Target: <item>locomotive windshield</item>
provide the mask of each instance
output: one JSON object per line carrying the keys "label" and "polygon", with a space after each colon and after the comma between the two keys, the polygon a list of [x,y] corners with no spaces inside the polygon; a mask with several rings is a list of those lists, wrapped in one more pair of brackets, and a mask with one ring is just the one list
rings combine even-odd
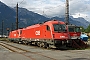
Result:
{"label": "locomotive windshield", "polygon": [[54,31],[61,32],[65,32],[66,28],[65,24],[53,24],[54,30]]}
{"label": "locomotive windshield", "polygon": [[74,32],[74,27],[68,27],[69,32]]}
{"label": "locomotive windshield", "polygon": [[75,27],[75,32],[80,32],[80,27]]}
{"label": "locomotive windshield", "polygon": [[80,32],[80,27],[72,26],[68,26],[69,32]]}

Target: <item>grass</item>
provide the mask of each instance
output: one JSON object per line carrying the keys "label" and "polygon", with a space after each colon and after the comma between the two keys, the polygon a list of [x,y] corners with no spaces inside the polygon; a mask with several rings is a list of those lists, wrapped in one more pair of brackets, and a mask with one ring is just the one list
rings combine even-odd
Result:
{"label": "grass", "polygon": [[87,45],[89,46],[85,49],[89,49],[90,51],[90,45]]}
{"label": "grass", "polygon": [[90,41],[90,38],[88,38],[88,41]]}
{"label": "grass", "polygon": [[9,39],[7,38],[2,37],[1,36],[0,41],[7,41]]}

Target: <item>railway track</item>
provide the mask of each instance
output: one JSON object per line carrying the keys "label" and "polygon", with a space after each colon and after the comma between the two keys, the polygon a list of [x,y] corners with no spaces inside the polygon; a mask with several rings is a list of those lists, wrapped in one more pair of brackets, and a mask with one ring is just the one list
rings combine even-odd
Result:
{"label": "railway track", "polygon": [[[15,52],[31,59],[31,60],[60,60],[61,59],[63,60],[62,58],[59,58],[59,54],[62,54],[60,56],[62,56],[62,57],[64,56],[66,58],[67,57],[68,58],[68,56],[71,56],[72,58],[75,58],[73,57],[73,54],[74,56],[77,56],[78,58],[80,57],[80,58],[82,58],[81,56],[83,56],[85,54],[87,57],[85,57],[85,59],[89,59],[90,54],[89,55],[87,51],[84,51],[84,50],[59,50],[59,49],[44,49],[44,48],[40,48],[35,46],[28,46],[29,45],[17,44],[17,43],[12,43],[10,42],[9,44],[8,42],[2,42],[0,41],[0,45],[4,44],[3,45],[6,45],[6,46],[12,46],[9,48],[9,50],[11,50],[12,52]],[[12,51],[16,49],[16,50],[18,50],[18,51]],[[12,48],[15,48],[15,49],[12,49]],[[56,58],[58,56],[58,58]],[[71,59],[70,57],[69,59]],[[55,54],[55,55],[52,54]],[[8,49],[8,48],[6,47]],[[21,51],[21,50],[23,50]],[[33,51],[33,50],[35,50]],[[37,51],[37,50],[39,50]],[[62,52],[64,52],[62,53]],[[70,55],[70,54],[72,54]],[[56,55],[56,57],[55,56]],[[4,46],[3,46],[4,47]],[[20,50],[20,51],[19,51]],[[48,51],[47,51],[48,50]],[[45,52],[46,52],[46,53]],[[68,54],[68,55],[67,55]],[[78,57],[79,56],[79,57]]]}
{"label": "railway track", "polygon": [[38,60],[36,58],[32,58],[32,57],[24,53],[26,53],[33,54],[38,56],[38,55],[48,59],[51,60],[56,60],[56,59],[49,57],[45,55],[39,53],[26,50],[15,46],[9,44],[5,42],[0,42],[0,45],[4,47],[10,51],[12,52],[16,52],[17,53],[25,56],[31,59],[32,60]]}
{"label": "railway track", "polygon": [[19,52],[17,53],[24,52],[28,52],[28,51],[17,47],[7,44],[3,42],[0,42],[0,45],[8,49],[13,52]]}

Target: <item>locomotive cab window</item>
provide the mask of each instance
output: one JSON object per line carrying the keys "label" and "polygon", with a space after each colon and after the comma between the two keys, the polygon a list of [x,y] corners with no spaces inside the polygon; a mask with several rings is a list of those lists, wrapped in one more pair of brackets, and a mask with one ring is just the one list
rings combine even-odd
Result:
{"label": "locomotive cab window", "polygon": [[48,25],[46,26],[48,31],[50,31],[50,27]]}
{"label": "locomotive cab window", "polygon": [[75,27],[75,32],[80,32],[80,27]]}
{"label": "locomotive cab window", "polygon": [[69,32],[80,32],[80,27],[72,26],[68,26]]}
{"label": "locomotive cab window", "polygon": [[74,28],[72,27],[70,27],[68,28],[69,32],[74,32]]}
{"label": "locomotive cab window", "polygon": [[54,30],[56,32],[65,32],[66,31],[66,27],[65,24],[53,24]]}

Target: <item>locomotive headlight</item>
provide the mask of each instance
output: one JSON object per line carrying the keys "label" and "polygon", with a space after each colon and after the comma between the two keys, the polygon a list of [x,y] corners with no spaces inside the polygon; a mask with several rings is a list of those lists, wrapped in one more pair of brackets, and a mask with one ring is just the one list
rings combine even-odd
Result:
{"label": "locomotive headlight", "polygon": [[80,39],[80,37],[78,36],[71,36],[71,39]]}
{"label": "locomotive headlight", "polygon": [[16,34],[13,35],[16,36]]}
{"label": "locomotive headlight", "polygon": [[60,36],[60,38],[65,38],[65,36]]}

